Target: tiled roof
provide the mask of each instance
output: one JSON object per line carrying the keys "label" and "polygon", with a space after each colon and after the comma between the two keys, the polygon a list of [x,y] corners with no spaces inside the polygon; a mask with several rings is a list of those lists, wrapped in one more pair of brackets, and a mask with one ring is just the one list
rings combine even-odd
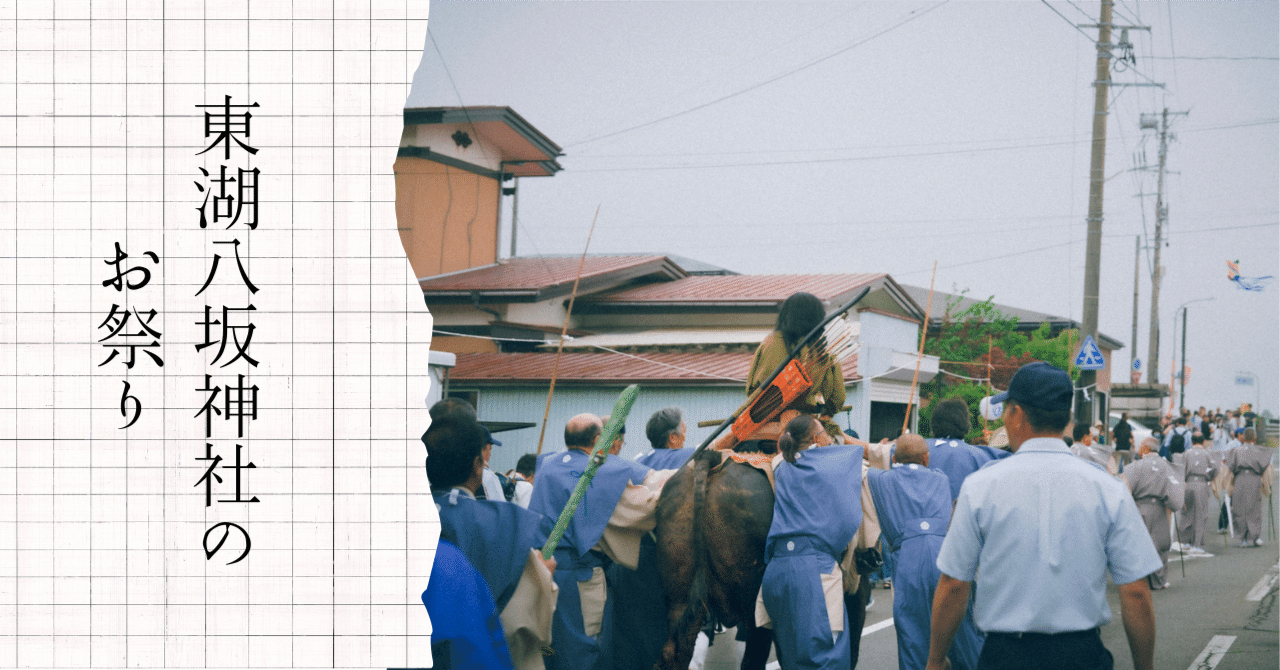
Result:
{"label": "tiled roof", "polygon": [[430,301],[432,296],[477,292],[507,295],[544,293],[558,289],[568,292],[572,287],[582,262],[582,285],[588,285],[616,274],[618,283],[643,275],[658,272],[673,278],[685,276],[680,269],[663,256],[649,255],[645,256],[591,256],[583,262],[580,257],[514,258],[501,261],[497,264],[437,277],[430,277],[420,280],[420,286]]}
{"label": "tiled roof", "polygon": [[780,303],[794,293],[801,291],[812,293],[825,302],[829,302],[886,276],[885,274],[816,274],[812,275],[754,275],[692,276],[674,281],[648,285],[603,295],[590,296],[586,301],[602,304],[636,303]]}
{"label": "tiled roof", "polygon": [[[689,353],[646,353],[633,356],[604,352],[600,353],[565,353],[561,355],[557,382],[607,383],[640,383],[647,382],[720,384],[745,383],[752,359],[752,353],[693,352]],[[456,366],[450,371],[450,383],[512,383],[549,382],[555,367],[555,353],[458,353]],[[856,360],[856,355],[843,364],[846,381],[856,380]]]}

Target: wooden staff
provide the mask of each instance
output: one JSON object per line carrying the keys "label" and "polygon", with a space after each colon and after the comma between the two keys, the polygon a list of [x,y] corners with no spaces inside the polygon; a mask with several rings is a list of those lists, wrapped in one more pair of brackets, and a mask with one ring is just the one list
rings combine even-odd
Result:
{"label": "wooden staff", "polygon": [[769,377],[765,379],[749,397],[746,402],[736,410],[716,428],[695,451],[694,457],[706,448],[727,428],[735,422],[740,415],[750,407],[797,355],[818,336],[822,334],[826,325],[846,312],[861,300],[870,291],[870,287],[866,287],[861,291],[850,301],[828,316],[801,339]]}
{"label": "wooden staff", "polygon": [[549,412],[556,382],[558,375],[558,369],[562,353],[563,344],[570,318],[590,242],[598,216],[600,207],[598,204],[580,262],[565,317],[553,367],[553,373],[548,394],[542,427],[540,433],[536,455],[540,455],[549,418]]}
{"label": "wooden staff", "polygon": [[933,271],[931,278],[930,290],[922,329],[918,356],[906,410],[901,434],[905,434],[907,430],[911,413],[911,405],[910,401],[915,395],[920,367],[923,356],[927,330],[930,320],[930,315],[938,261],[935,260]]}
{"label": "wooden staff", "polygon": [[610,419],[593,448],[587,468],[579,479],[569,500],[560,515],[542,551],[543,560],[551,559],[597,470],[607,459],[607,450],[612,444],[631,409],[640,389],[637,385],[630,385],[622,391],[610,415]]}
{"label": "wooden staff", "polygon": [[[987,365],[988,371],[988,375],[987,379],[989,388],[989,396],[995,394],[992,390],[992,365],[991,361],[992,351],[992,338],[989,334],[988,343],[988,361]],[[983,423],[983,438],[989,441],[989,437],[988,420],[985,413],[980,412]]]}

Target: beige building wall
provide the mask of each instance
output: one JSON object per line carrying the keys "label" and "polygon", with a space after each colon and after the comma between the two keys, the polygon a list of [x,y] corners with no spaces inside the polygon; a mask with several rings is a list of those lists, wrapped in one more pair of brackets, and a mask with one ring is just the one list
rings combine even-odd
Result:
{"label": "beige building wall", "polygon": [[421,158],[401,156],[393,164],[396,182],[396,213],[401,241],[416,277],[422,278],[496,263],[499,185],[497,180]]}

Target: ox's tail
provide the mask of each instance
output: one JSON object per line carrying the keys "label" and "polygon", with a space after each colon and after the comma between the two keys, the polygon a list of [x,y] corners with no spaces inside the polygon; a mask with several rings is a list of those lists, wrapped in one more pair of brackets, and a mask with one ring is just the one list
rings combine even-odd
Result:
{"label": "ox's tail", "polygon": [[685,610],[678,621],[676,629],[681,636],[688,636],[688,642],[691,647],[699,630],[710,614],[708,602],[708,564],[704,522],[707,481],[711,470],[720,463],[722,456],[719,452],[705,451],[695,456],[694,464],[692,531],[692,547],[694,568]]}

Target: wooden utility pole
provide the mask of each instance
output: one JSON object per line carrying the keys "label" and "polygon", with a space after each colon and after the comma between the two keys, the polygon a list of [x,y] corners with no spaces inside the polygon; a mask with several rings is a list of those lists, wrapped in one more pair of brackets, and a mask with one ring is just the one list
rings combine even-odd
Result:
{"label": "wooden utility pole", "polygon": [[[1155,240],[1152,275],[1151,319],[1148,358],[1148,384],[1158,384],[1159,328],[1159,302],[1160,288],[1164,272],[1160,262],[1161,251],[1163,246],[1163,229],[1167,219],[1167,208],[1163,199],[1163,193],[1168,143],[1170,136],[1168,125],[1169,110],[1165,107],[1161,113],[1159,122],[1160,138],[1158,161],[1155,227]],[[1154,115],[1145,118],[1140,124],[1144,127],[1155,127]],[[1174,115],[1185,115],[1189,112],[1173,112]],[[1170,391],[1172,395],[1172,385]]]}
{"label": "wooden utility pole", "polygon": [[[1096,338],[1098,318],[1102,229],[1107,110],[1110,74],[1112,15],[1112,0],[1102,0],[1098,30],[1095,88],[1095,106],[1093,119],[1086,248],[1083,300],[1083,335]],[[1093,402],[1088,398],[1097,397],[1086,390],[1077,398],[1076,422],[1093,425]],[[1081,370],[1079,385],[1085,389],[1096,383],[1096,371]]]}
{"label": "wooden utility pole", "polygon": [[1139,286],[1141,254],[1141,236],[1135,236],[1135,270],[1133,296],[1133,312],[1131,342],[1131,356],[1130,364],[1131,374],[1137,373],[1137,369],[1134,364],[1137,358],[1138,321],[1139,299]]}
{"label": "wooden utility pole", "polygon": [[1167,147],[1167,121],[1168,111],[1166,107],[1162,114],[1162,120],[1158,158],[1157,187],[1155,222],[1155,239],[1153,260],[1149,342],[1148,357],[1148,383],[1153,384],[1158,383],[1159,329],[1159,303],[1160,287],[1163,277],[1163,269],[1160,262],[1161,252],[1163,245],[1163,226],[1167,210],[1163,202],[1163,192]]}

